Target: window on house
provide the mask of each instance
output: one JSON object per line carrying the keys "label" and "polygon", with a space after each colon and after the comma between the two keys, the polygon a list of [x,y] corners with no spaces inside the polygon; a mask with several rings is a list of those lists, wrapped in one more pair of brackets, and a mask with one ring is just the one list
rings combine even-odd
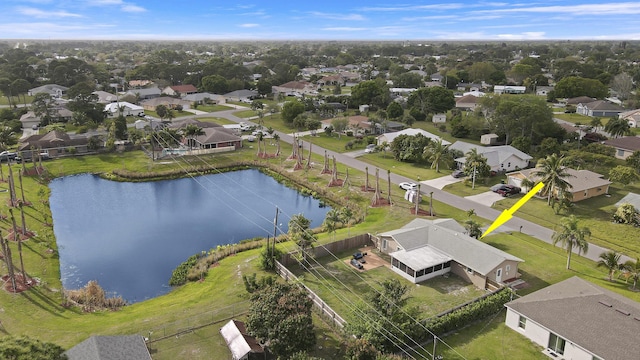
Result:
{"label": "window on house", "polygon": [[620,157],[624,156],[624,150],[620,149],[619,149],[617,151],[617,156],[621,156]]}
{"label": "window on house", "polygon": [[525,329],[526,327],[526,318],[522,316],[520,316],[519,319],[518,327],[522,329]]}
{"label": "window on house", "polygon": [[425,269],[425,274],[428,274],[433,272],[433,267],[428,267],[430,268]]}
{"label": "window on house", "polygon": [[509,162],[508,161],[507,167],[510,168],[511,167],[511,163]]}
{"label": "window on house", "polygon": [[434,267],[434,271],[438,271],[442,269],[443,265],[441,264],[436,265]]}
{"label": "window on house", "polygon": [[506,265],[505,270],[508,274],[510,271],[510,265]]}
{"label": "window on house", "polygon": [[561,355],[564,354],[565,342],[565,340],[555,334],[551,333],[550,336],[549,341],[548,348],[556,353]]}
{"label": "window on house", "polygon": [[423,268],[422,270],[420,270],[416,273],[416,277],[420,277],[424,275],[425,271]]}
{"label": "window on house", "polygon": [[392,259],[392,266],[398,268],[399,266],[399,261],[397,259],[393,258]]}
{"label": "window on house", "polygon": [[451,267],[451,261],[446,262],[443,266],[443,268],[447,268]]}
{"label": "window on house", "polygon": [[467,267],[466,270],[468,273],[473,274],[473,269],[472,269],[469,267]]}
{"label": "window on house", "polygon": [[387,239],[383,239],[382,242],[382,249],[385,250],[387,249]]}

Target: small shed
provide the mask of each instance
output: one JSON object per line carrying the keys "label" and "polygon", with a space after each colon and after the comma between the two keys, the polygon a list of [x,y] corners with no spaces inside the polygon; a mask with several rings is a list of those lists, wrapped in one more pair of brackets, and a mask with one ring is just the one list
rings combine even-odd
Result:
{"label": "small shed", "polygon": [[442,113],[438,113],[440,114],[434,114],[432,118],[432,122],[435,123],[445,123],[446,121],[446,114]]}
{"label": "small shed", "polygon": [[491,133],[493,134],[486,134],[481,136],[481,144],[486,145],[496,145],[498,141],[498,136],[499,135]]}
{"label": "small shed", "polygon": [[365,104],[364,105],[360,105],[359,108],[360,113],[365,113],[369,111],[370,106]]}
{"label": "small shed", "polygon": [[236,320],[231,320],[220,329],[221,334],[225,340],[234,360],[241,360],[264,359],[264,350],[260,344],[256,340],[253,336],[249,335],[243,322]]}

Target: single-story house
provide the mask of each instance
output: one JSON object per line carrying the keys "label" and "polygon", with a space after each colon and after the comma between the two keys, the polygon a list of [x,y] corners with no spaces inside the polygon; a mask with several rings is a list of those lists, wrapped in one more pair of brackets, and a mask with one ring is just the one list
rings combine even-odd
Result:
{"label": "single-story house", "polygon": [[[500,172],[504,172],[522,169],[529,167],[529,162],[532,158],[531,156],[509,145],[493,146],[486,147],[459,141],[457,141],[448,147],[451,150],[457,150],[466,155],[470,151],[475,148],[479,155],[480,153],[487,159],[487,163],[491,168],[492,171]],[[458,163],[458,168],[463,168],[467,158],[463,156],[454,160]]]}
{"label": "single-story house", "polygon": [[118,96],[114,94],[108,92],[102,91],[94,91],[92,94],[97,96],[98,98],[97,102],[102,104],[106,104],[119,101],[118,100]]}
{"label": "single-story house", "polygon": [[344,86],[346,83],[346,79],[342,77],[342,76],[338,74],[334,74],[334,75],[325,76],[317,81],[317,84],[321,86],[334,86],[340,84],[338,85]]}
{"label": "single-story house", "polygon": [[618,116],[619,118],[627,121],[632,128],[640,127],[640,109],[633,109],[635,110],[624,111],[626,112],[621,112]]}
{"label": "single-story house", "polygon": [[494,93],[499,94],[524,94],[526,90],[526,86],[519,86],[501,85],[497,85],[495,86],[494,87]]}
{"label": "single-story house", "polygon": [[586,96],[580,96],[578,97],[570,98],[566,100],[565,104],[567,105],[571,105],[586,104],[595,101],[597,99]]}
{"label": "single-story house", "polygon": [[60,98],[66,94],[68,87],[58,85],[54,84],[46,84],[48,85],[43,85],[39,87],[33,88],[28,90],[28,96],[34,96],[39,93],[45,93],[49,94],[52,98]]}
{"label": "single-story house", "polygon": [[250,103],[254,99],[258,97],[258,91],[254,90],[248,90],[244,89],[242,90],[238,90],[234,91],[224,94],[225,99],[228,101],[232,101]]}
{"label": "single-story house", "polygon": [[473,95],[466,95],[456,99],[456,108],[467,110],[473,110],[479,105],[478,102],[478,97],[477,97]]}
{"label": "single-story house", "polygon": [[140,130],[146,130],[148,126],[148,128],[155,131],[163,129],[165,125],[162,121],[153,119],[147,120],[146,120],[139,119],[134,122],[134,125],[135,129]]}
{"label": "single-story house", "polygon": [[377,139],[377,144],[381,145],[386,142],[386,143],[391,144],[395,138],[401,135],[415,136],[419,134],[432,140],[436,142],[442,139],[442,144],[445,146],[452,144],[448,141],[440,138],[439,136],[433,134],[421,129],[412,128],[408,128],[400,131],[386,133],[378,136]]}
{"label": "single-story house", "polygon": [[453,219],[438,219],[434,220],[416,219],[399,229],[379,234],[373,238],[377,248],[391,257],[391,269],[413,283],[417,283],[446,273],[451,272],[472,283],[480,289],[497,288],[505,282],[517,279],[518,275],[518,264],[524,261],[467,235],[465,229]]}
{"label": "single-story house", "polygon": [[146,110],[155,111],[156,107],[160,105],[163,105],[170,109],[175,109],[180,106],[184,109],[189,109],[192,102],[181,99],[170,97],[164,96],[145,100],[140,102],[141,106]]}
{"label": "single-story house", "polygon": [[577,105],[576,109],[576,113],[592,117],[613,117],[618,116],[618,114],[624,111],[624,108],[616,104],[611,103],[603,100],[597,100],[585,104],[581,103]]}
{"label": "single-story house", "polygon": [[62,155],[72,151],[76,153],[88,153],[88,137],[77,135],[72,138],[65,132],[58,130],[54,130],[44,135],[40,134],[32,135],[24,139],[21,139],[19,143],[18,152],[21,153],[23,158],[31,158],[31,150],[34,149],[39,152],[46,152],[52,157]]}
{"label": "single-story house", "polygon": [[35,115],[36,114],[32,111],[28,111],[28,112],[22,115],[19,121],[21,122],[23,130],[24,129],[30,129],[34,127],[35,126],[36,127],[40,125],[41,119]]}
{"label": "single-story house", "polygon": [[162,94],[163,94],[171,96],[179,96],[183,97],[186,95],[193,94],[198,92],[197,88],[193,85],[189,84],[184,84],[186,85],[176,85],[168,86],[162,90]]}
{"label": "single-story house", "polygon": [[554,87],[552,86],[537,86],[536,89],[536,95],[540,96],[544,96],[546,97],[550,91],[552,91]]}
{"label": "single-story house", "polygon": [[106,104],[104,110],[108,118],[116,118],[121,114],[126,117],[127,116],[136,116],[141,117],[145,115],[143,107],[138,105],[133,104],[128,102],[121,101],[119,102],[114,102]]}
{"label": "single-story house", "polygon": [[615,203],[616,208],[619,207],[624,204],[629,204],[633,205],[636,210],[636,211],[640,211],[640,194],[632,193],[630,192],[622,198],[622,199]]}
{"label": "single-story house", "polygon": [[[602,195],[607,194],[611,181],[603,178],[603,175],[587,170],[577,170],[570,168],[564,168],[569,175],[565,180],[571,187],[566,191],[572,193],[572,202],[575,202]],[[541,179],[532,174],[537,170],[533,168],[512,172],[507,174],[507,183],[516,186],[521,187],[523,192],[526,192],[530,189],[525,189],[522,185],[522,180],[527,179],[535,183]]]}
{"label": "single-story house", "polygon": [[181,129],[189,125],[195,125],[201,128],[220,128],[224,126],[211,122],[200,121],[192,117],[187,118],[182,118],[171,122],[168,127],[175,129]]}
{"label": "single-story house", "polygon": [[625,159],[630,156],[636,151],[640,151],[640,137],[634,136],[626,136],[618,138],[610,139],[604,141],[603,144],[612,147],[616,150],[615,157],[619,159]]}
{"label": "single-story house", "polygon": [[272,86],[272,92],[275,94],[282,93],[286,95],[315,94],[317,93],[317,85],[309,82],[303,81],[292,81],[285,83],[278,86]]}
{"label": "single-story house", "polygon": [[444,79],[444,76],[439,73],[435,73],[430,75],[430,79],[431,81],[440,82]]}
{"label": "single-story house", "polygon": [[153,83],[151,80],[130,80],[128,83],[128,84],[130,88],[137,88],[147,86]]}
{"label": "single-story house", "polygon": [[640,332],[640,303],[639,303],[575,276],[566,280],[549,286],[505,304],[507,311],[505,325],[544,348],[543,353],[552,358],[565,359],[579,359],[592,360],[597,359],[618,360],[639,358],[640,346],[637,336]]}
{"label": "single-story house", "polygon": [[225,98],[223,95],[213,94],[205,92],[206,93],[197,93],[189,94],[183,97],[183,99],[197,104],[203,104],[207,102],[211,104],[225,104]]}
{"label": "single-story house", "polygon": [[93,336],[71,348],[64,353],[69,360],[151,360],[152,358],[146,345],[145,340],[141,335],[124,335],[120,336]]}
{"label": "single-story house", "polygon": [[[381,134],[386,132],[384,131],[398,131],[403,129],[405,125],[403,123],[391,121],[387,121],[383,130],[383,124],[372,122],[367,116],[359,115],[347,117],[348,123],[348,128],[353,130],[358,129],[362,129],[368,133],[375,134]],[[326,119],[321,121],[323,129],[327,127],[332,125],[332,121],[336,119],[334,118],[330,119]]]}
{"label": "single-story house", "polygon": [[433,114],[432,121],[434,123],[446,123],[446,114],[444,113]]}
{"label": "single-story house", "polygon": [[249,334],[244,323],[237,320],[231,320],[220,329],[220,332],[226,343],[231,353],[233,360],[261,360],[265,358],[265,351],[255,338]]}
{"label": "single-story house", "polygon": [[242,148],[242,138],[234,134],[232,129],[226,129],[222,127],[210,127],[208,128],[202,128],[204,134],[191,139],[185,139],[186,145],[194,149],[214,149],[227,148],[230,150],[236,150]]}
{"label": "single-story house", "polygon": [[154,87],[147,88],[131,89],[127,91],[124,95],[131,95],[140,99],[141,100],[151,99],[159,97],[162,93],[160,89],[158,87],[154,86]]}

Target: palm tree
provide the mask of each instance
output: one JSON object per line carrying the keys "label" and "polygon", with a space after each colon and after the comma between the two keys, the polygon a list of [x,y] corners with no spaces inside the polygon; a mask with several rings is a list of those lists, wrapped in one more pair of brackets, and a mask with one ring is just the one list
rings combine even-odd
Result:
{"label": "palm tree", "polygon": [[442,139],[438,139],[438,141],[430,141],[428,145],[424,147],[423,155],[427,160],[431,162],[431,168],[436,168],[436,172],[439,173],[439,166],[441,161],[446,161],[451,157],[446,147],[442,142]]}
{"label": "palm tree", "polygon": [[275,156],[278,157],[280,154],[280,138],[279,134],[273,132],[272,137],[275,140],[277,149],[276,152]]}
{"label": "palm tree", "polygon": [[316,239],[311,230],[309,229],[311,222],[309,219],[305,218],[303,214],[297,214],[292,216],[288,224],[288,231],[290,239],[294,241],[298,246],[301,250],[303,255],[303,260],[306,260],[306,250],[313,247],[313,243]]}
{"label": "palm tree", "polygon": [[325,227],[329,233],[333,233],[333,238],[335,241],[335,233],[337,229],[337,225],[341,220],[340,214],[338,210],[334,208],[327,212],[324,223]]}
{"label": "palm tree", "polygon": [[475,181],[476,177],[485,177],[489,175],[491,170],[490,166],[487,163],[487,159],[483,155],[478,153],[476,148],[472,148],[469,152],[466,153],[465,170],[471,175],[473,179],[473,183],[472,188],[475,188]]}
{"label": "palm tree", "polygon": [[602,128],[602,122],[600,117],[594,117],[590,122],[590,126],[591,126],[597,131],[601,126]]}
{"label": "palm tree", "polygon": [[535,170],[532,173],[533,176],[539,177],[541,182],[545,183],[542,193],[546,193],[548,198],[547,201],[549,206],[551,203],[551,197],[554,192],[563,192],[572,187],[565,179],[571,176],[566,170],[565,163],[567,159],[556,154],[552,154],[541,160],[538,163]]}
{"label": "palm tree", "polygon": [[630,132],[630,126],[627,121],[623,119],[618,118],[616,119],[612,119],[605,125],[604,130],[614,137],[617,138],[624,135],[628,135]]}
{"label": "palm tree", "polygon": [[597,264],[597,267],[605,267],[608,271],[608,280],[611,281],[616,270],[617,270],[623,267],[623,265],[619,263],[621,255],[613,251],[607,251],[609,252],[601,253],[599,256],[600,259]]}
{"label": "palm tree", "polygon": [[195,137],[200,136],[205,134],[204,130],[200,127],[194,124],[189,124],[184,127],[184,128],[182,132],[188,139],[190,151],[192,148],[194,141]]}
{"label": "palm tree", "polygon": [[633,279],[633,290],[637,290],[636,289],[637,282],[640,277],[640,258],[636,258],[636,261],[628,260],[630,261],[625,262],[624,266],[623,267],[626,273],[627,277]]}
{"label": "palm tree", "polygon": [[469,236],[477,239],[482,233],[481,226],[481,224],[470,218],[464,222],[464,226],[467,231]]}
{"label": "palm tree", "polygon": [[340,216],[341,220],[340,220],[342,223],[347,225],[348,229],[348,236],[350,236],[350,225],[354,215],[352,210],[348,207],[343,207],[340,212]]}
{"label": "palm tree", "polygon": [[585,238],[591,235],[590,230],[586,227],[580,227],[578,224],[578,220],[573,214],[567,218],[564,218],[561,223],[561,232],[555,232],[552,238],[554,247],[559,241],[562,247],[566,249],[568,255],[566,268],[570,270],[570,263],[572,251],[574,248],[578,248],[578,254],[585,253],[588,251],[588,243]]}
{"label": "palm tree", "polygon": [[260,157],[261,155],[261,144],[264,138],[263,132],[259,131],[256,136],[257,140],[258,147],[257,156]]}

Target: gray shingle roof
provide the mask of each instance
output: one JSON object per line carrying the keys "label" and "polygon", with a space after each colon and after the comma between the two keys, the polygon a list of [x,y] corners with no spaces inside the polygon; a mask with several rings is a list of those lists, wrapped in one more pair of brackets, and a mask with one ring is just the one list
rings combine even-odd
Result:
{"label": "gray shingle roof", "polygon": [[[492,167],[498,166],[508,159],[512,155],[517,157],[524,161],[528,161],[532,159],[531,156],[509,145],[493,146],[486,147],[460,141],[457,141],[448,147],[449,149],[458,150],[465,154],[473,149],[477,149],[478,154],[482,154],[487,160],[487,164]],[[454,160],[458,162],[462,162],[466,161],[466,158],[462,157]]]}
{"label": "gray shingle roof", "polygon": [[637,338],[640,333],[640,304],[618,294],[607,290],[577,277],[573,277],[564,281],[547,287],[504,305],[565,339],[586,349],[601,358],[609,360],[616,359],[637,359],[640,352],[640,343]]}
{"label": "gray shingle roof", "polygon": [[454,226],[455,219],[443,219],[439,223],[423,219],[416,219],[408,224],[403,228],[380,234],[380,236],[390,236],[407,252],[427,246],[437,250],[453,259],[457,262],[473,269],[482,275],[486,275],[505,260],[511,260],[523,263],[523,260],[475,239],[463,233],[464,229],[458,224]]}
{"label": "gray shingle roof", "polygon": [[603,144],[617,148],[623,149],[625,150],[636,151],[640,150],[640,137],[634,136],[625,136],[625,137],[610,139],[604,141]]}
{"label": "gray shingle roof", "polygon": [[[582,191],[598,187],[604,187],[610,185],[611,181],[604,179],[603,175],[587,170],[577,170],[570,168],[565,168],[564,170],[569,176],[563,179],[570,185],[570,192],[577,192]],[[541,180],[532,174],[539,169],[533,168],[518,171],[524,176],[534,182]],[[507,175],[514,174],[512,173],[508,173]]]}
{"label": "gray shingle roof", "polygon": [[93,336],[71,348],[65,352],[69,360],[150,360],[152,359],[145,343],[144,338],[140,335],[128,335],[124,336]]}

